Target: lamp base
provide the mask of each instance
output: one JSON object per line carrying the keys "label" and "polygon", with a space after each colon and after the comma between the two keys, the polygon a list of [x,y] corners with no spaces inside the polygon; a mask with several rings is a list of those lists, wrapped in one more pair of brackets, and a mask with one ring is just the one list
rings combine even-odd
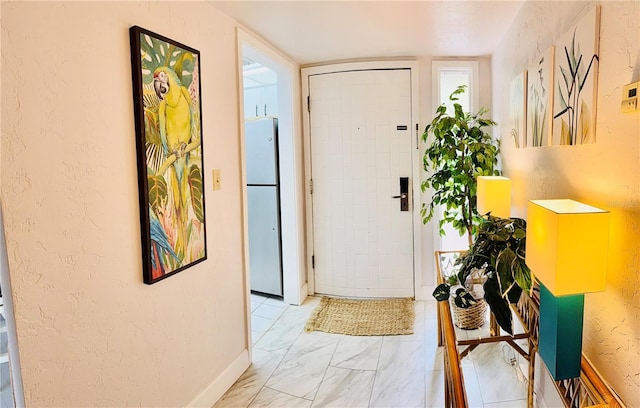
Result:
{"label": "lamp base", "polygon": [[540,284],[540,310],[539,333],[539,353],[554,380],[561,380],[580,376],[580,372],[584,303],[584,294],[555,297],[544,285]]}

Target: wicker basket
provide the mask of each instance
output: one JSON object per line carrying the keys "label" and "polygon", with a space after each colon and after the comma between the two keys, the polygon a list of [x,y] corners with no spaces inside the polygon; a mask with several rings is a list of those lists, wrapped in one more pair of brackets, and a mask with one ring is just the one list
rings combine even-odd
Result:
{"label": "wicker basket", "polygon": [[458,327],[462,329],[476,329],[484,325],[486,317],[487,304],[483,298],[478,299],[476,304],[468,308],[461,308],[457,306],[452,301],[451,306],[453,314],[453,323]]}
{"label": "wicker basket", "polygon": [[468,308],[459,308],[454,302],[450,302],[453,314],[453,323],[458,327],[462,329],[476,329],[484,325],[486,317],[487,304],[484,298],[484,292],[483,285],[486,280],[483,270],[474,268],[469,275],[465,283],[467,290],[478,303]]}

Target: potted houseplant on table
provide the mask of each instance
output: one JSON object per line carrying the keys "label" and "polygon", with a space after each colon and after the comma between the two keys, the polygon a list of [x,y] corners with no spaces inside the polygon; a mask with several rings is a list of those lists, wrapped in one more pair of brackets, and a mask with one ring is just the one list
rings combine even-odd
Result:
{"label": "potted houseplant on table", "polygon": [[[483,297],[494,315],[499,326],[508,333],[513,334],[513,324],[509,303],[517,302],[523,290],[530,293],[532,286],[531,272],[525,262],[526,234],[526,221],[519,218],[501,218],[489,216],[481,221],[476,239],[467,252],[456,260],[460,267],[456,276],[457,282],[468,283],[456,290],[453,296],[454,304],[461,308],[472,308],[479,300],[471,292],[469,282],[478,282],[478,277],[471,279],[474,273],[479,273],[484,292]],[[441,301],[449,299],[451,292],[451,280],[437,286],[433,294],[437,301]]]}
{"label": "potted houseplant on table", "polygon": [[[526,222],[519,218],[503,219],[489,215],[485,220],[477,211],[477,176],[501,174],[496,168],[500,142],[494,140],[484,129],[497,123],[489,119],[482,118],[486,111],[482,109],[476,114],[464,113],[457,97],[465,91],[465,86],[456,89],[449,98],[453,102],[453,116],[449,115],[445,105],[439,106],[431,123],[426,126],[422,140],[426,142],[432,134],[432,141],[425,151],[423,161],[424,168],[430,175],[422,184],[423,193],[430,188],[434,191],[430,203],[422,205],[421,214],[425,223],[431,220],[440,206],[444,208],[439,225],[440,234],[444,235],[443,225],[450,223],[462,235],[467,234],[470,248],[458,261],[460,268],[457,274],[457,283],[462,286],[455,289],[453,307],[459,310],[467,309],[470,313],[481,317],[478,327],[484,322],[484,301],[488,304],[498,323],[508,333],[513,333],[513,327],[509,301],[516,301],[523,289],[529,291],[531,287],[530,272],[524,261]],[[451,282],[439,285],[433,293],[437,300],[447,300],[450,295]],[[482,286],[483,293],[478,293],[478,283]]]}

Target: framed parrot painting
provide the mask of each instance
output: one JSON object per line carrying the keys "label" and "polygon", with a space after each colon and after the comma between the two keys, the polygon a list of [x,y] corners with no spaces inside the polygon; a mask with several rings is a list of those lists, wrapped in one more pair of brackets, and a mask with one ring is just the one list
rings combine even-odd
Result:
{"label": "framed parrot painting", "polygon": [[136,138],[144,283],[151,284],[177,273],[206,259],[206,243],[203,180],[203,162],[200,84],[200,53],[194,49],[134,25],[130,30],[133,90]]}

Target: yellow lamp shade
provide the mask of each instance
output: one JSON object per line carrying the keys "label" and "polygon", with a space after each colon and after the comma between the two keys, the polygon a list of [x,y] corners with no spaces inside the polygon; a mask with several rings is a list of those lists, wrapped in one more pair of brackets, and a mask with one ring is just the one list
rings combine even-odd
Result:
{"label": "yellow lamp shade", "polygon": [[502,218],[510,218],[511,214],[511,179],[500,176],[478,176],[477,181],[477,206],[478,212],[481,216],[491,211],[491,215]]}
{"label": "yellow lamp shade", "polygon": [[533,273],[551,292],[555,296],[560,296],[600,291],[605,290],[606,278],[606,269],[609,235],[609,212],[572,200],[561,199],[557,200],[532,200],[528,202],[526,244],[526,262]]}

